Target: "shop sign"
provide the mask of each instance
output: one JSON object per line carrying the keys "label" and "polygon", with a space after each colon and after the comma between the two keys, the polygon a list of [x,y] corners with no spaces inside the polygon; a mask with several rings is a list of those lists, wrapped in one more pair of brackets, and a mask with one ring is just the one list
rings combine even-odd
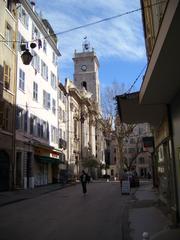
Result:
{"label": "shop sign", "polygon": [[128,180],[122,180],[121,185],[121,193],[124,194],[130,194],[130,181]]}
{"label": "shop sign", "polygon": [[59,159],[59,155],[55,153],[50,153],[50,157],[54,158]]}

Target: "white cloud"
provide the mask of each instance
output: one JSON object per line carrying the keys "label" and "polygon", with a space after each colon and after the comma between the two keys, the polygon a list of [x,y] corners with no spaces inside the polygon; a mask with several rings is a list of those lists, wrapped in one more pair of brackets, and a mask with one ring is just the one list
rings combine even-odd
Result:
{"label": "white cloud", "polygon": [[[127,15],[102,23],[70,32],[62,35],[58,35],[59,43],[59,48],[62,56],[60,61],[64,64],[72,64],[71,60],[75,49],[81,51],[82,42],[84,36],[88,36],[88,40],[91,42],[91,46],[94,47],[99,58],[108,58],[113,56],[123,60],[129,61],[142,60],[145,55],[143,35],[141,21],[141,11]],[[96,21],[139,8],[139,0],[129,1],[131,0],[110,0],[106,1],[102,0],[62,0],[57,0],[49,1],[47,7],[49,9],[45,9],[45,5],[43,0],[37,0],[39,9],[43,9],[44,15],[50,22],[56,33]]]}

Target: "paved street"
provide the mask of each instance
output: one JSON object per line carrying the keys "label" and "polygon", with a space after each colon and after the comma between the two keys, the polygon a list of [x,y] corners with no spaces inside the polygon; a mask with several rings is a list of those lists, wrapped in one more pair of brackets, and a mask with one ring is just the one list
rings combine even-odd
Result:
{"label": "paved street", "polygon": [[101,183],[90,183],[88,186],[88,193],[85,198],[82,194],[80,184],[59,190],[27,200],[0,207],[0,240],[25,240],[37,240],[54,240],[58,239],[65,240],[80,239],[93,240],[119,240],[123,239],[124,231],[127,218],[127,206],[131,197],[127,195],[121,196],[119,183],[113,182],[105,182]]}

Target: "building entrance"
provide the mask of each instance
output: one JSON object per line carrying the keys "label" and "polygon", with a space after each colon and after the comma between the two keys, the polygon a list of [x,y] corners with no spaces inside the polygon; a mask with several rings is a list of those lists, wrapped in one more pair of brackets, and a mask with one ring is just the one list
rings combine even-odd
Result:
{"label": "building entrance", "polygon": [[4,191],[9,190],[9,179],[10,165],[9,158],[8,154],[4,151],[0,151],[0,191]]}

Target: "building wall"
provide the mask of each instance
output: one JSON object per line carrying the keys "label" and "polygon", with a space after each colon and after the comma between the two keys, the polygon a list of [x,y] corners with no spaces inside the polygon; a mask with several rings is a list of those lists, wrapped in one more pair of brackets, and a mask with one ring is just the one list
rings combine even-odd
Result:
{"label": "building wall", "polygon": [[160,0],[141,0],[141,4],[143,9],[143,20],[145,25],[144,26],[145,41],[147,53],[147,57],[150,59],[154,46],[159,30],[164,14],[165,9],[168,2],[168,0],[160,2],[158,1]]}
{"label": "building wall", "polygon": [[[0,190],[7,190],[14,187],[14,180],[15,168],[14,146],[15,134],[14,130],[15,126],[15,99],[16,77],[16,42],[12,42],[16,40],[16,28],[17,24],[16,13],[16,8],[15,1],[12,0],[8,10],[7,5],[6,7],[7,2],[2,0],[0,2],[1,7],[0,10],[0,156]],[[3,176],[6,172],[6,177],[4,178]],[[6,170],[4,167],[6,164]]]}
{"label": "building wall", "polygon": [[140,123],[142,124],[137,124],[133,130],[133,131],[128,137],[124,139],[123,149],[124,155],[123,155],[127,162],[130,167],[131,165],[131,170],[134,169],[140,177],[148,177],[148,173],[152,174],[152,160],[151,153],[149,152],[145,152],[148,150],[143,148],[143,137],[152,136],[151,130],[150,129],[150,125],[146,123]]}
{"label": "building wall", "polygon": [[177,197],[177,201],[178,207],[177,205],[178,211],[178,215],[180,218],[180,171],[179,173],[180,167],[180,110],[179,106],[180,100],[180,92],[178,92],[172,101],[170,105],[170,107],[172,123],[173,138],[174,148],[175,164],[176,172],[175,170],[176,176],[176,181]]}
{"label": "building wall", "polygon": [[[24,51],[21,49],[21,45],[19,42],[17,47],[18,51],[17,74],[17,91],[16,106],[17,104],[16,119],[17,125],[16,138],[17,142],[16,147],[16,152],[22,151],[26,156],[26,153],[32,155],[31,162],[36,165],[33,169],[32,175],[30,178],[33,182],[28,186],[33,187],[34,183],[37,185],[47,184],[48,181],[52,182],[52,164],[49,162],[49,166],[45,163],[36,163],[37,159],[34,155],[49,157],[53,159],[55,154],[55,159],[59,153],[58,146],[58,93],[57,89],[58,85],[57,72],[57,64],[56,60],[60,53],[59,52],[53,38],[48,38],[44,40],[44,36],[48,36],[49,32],[46,26],[34,10],[29,1],[24,0],[18,9],[18,40],[24,43],[33,56],[31,63],[28,65],[23,64],[21,56]],[[44,75],[42,77],[43,63],[47,66],[48,72],[44,71]],[[49,101],[46,95],[46,102],[44,96],[44,90],[50,97]],[[32,42],[36,44],[36,47],[32,49],[31,44]],[[26,161],[24,158],[24,167],[26,167]],[[26,188],[28,187],[24,182],[23,186]],[[20,175],[25,179],[24,173]],[[37,87],[35,95],[35,83]],[[40,43],[38,39],[42,39]],[[40,152],[36,150],[40,148]],[[26,168],[30,168],[28,164]],[[52,80],[52,73],[54,77]],[[49,180],[47,178],[49,175]]]}

